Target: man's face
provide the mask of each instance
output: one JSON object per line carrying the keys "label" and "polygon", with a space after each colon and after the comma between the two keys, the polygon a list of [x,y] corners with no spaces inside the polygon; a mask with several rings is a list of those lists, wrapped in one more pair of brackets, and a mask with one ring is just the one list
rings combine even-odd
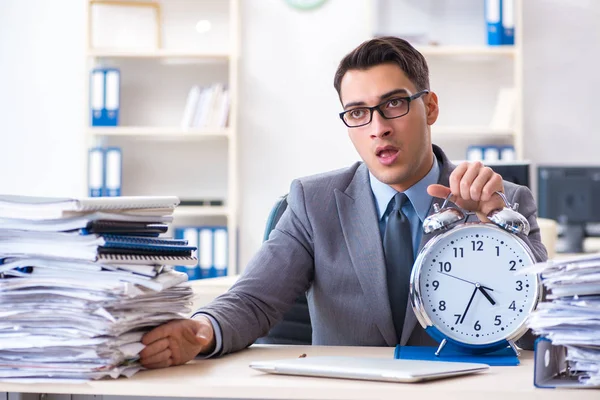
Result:
{"label": "man's face", "polygon": [[[424,177],[432,166],[432,151],[429,127],[437,117],[437,97],[431,92],[410,102],[407,115],[393,119],[385,119],[377,111],[373,112],[371,124],[359,127],[347,128],[350,138],[359,154],[371,172],[376,178],[400,191],[404,191]],[[366,106],[370,107],[383,103],[382,108],[396,106],[398,98],[407,97],[418,92],[415,87],[398,65],[387,63],[364,70],[349,70],[344,76],[341,82],[340,98],[345,111]]]}

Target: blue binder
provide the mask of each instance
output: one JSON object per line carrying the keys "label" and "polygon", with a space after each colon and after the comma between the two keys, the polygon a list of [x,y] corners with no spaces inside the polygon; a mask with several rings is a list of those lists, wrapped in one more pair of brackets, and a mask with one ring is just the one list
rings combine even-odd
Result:
{"label": "blue binder", "polygon": [[[175,238],[184,240],[190,245],[197,247],[199,243],[198,238],[198,231],[197,227],[181,227],[179,228],[175,228],[174,233]],[[195,280],[200,279],[200,272],[199,267],[197,262],[196,265],[186,266],[177,266],[174,268],[178,271],[186,273],[188,276],[188,280]],[[193,250],[192,255],[198,259],[198,250]]]}
{"label": "blue binder", "polygon": [[116,68],[94,68],[91,73],[90,78],[90,94],[91,126],[118,126],[120,102],[120,70]]}
{"label": "blue binder", "polygon": [[104,164],[105,160],[104,155],[104,149],[100,147],[90,148],[88,155],[88,179],[89,197],[100,197],[103,195],[105,175],[104,174],[105,169]]}
{"label": "blue binder", "polygon": [[502,25],[502,44],[507,45],[514,45],[515,16],[514,1],[516,0],[502,0],[502,15],[501,19]]}
{"label": "blue binder", "polygon": [[215,227],[213,230],[213,264],[215,273],[214,277],[220,277],[227,276],[228,268],[228,233],[226,227]]}
{"label": "blue binder", "polygon": [[503,44],[502,22],[502,0],[485,0],[485,19],[487,26],[487,37],[488,45],[494,46]]}
{"label": "blue binder", "polygon": [[121,195],[122,169],[122,153],[120,148],[116,147],[110,147],[105,150],[105,159],[104,163],[105,169],[104,188],[103,192],[104,196],[112,197]]}
{"label": "blue binder", "polygon": [[204,279],[214,277],[216,276],[214,265],[214,233],[212,227],[205,226],[198,228],[198,237],[199,243],[198,248],[198,258],[200,270],[200,279]]}

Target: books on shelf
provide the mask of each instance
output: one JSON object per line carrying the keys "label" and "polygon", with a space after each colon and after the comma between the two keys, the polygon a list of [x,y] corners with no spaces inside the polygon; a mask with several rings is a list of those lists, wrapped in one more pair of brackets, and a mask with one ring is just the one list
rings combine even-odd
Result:
{"label": "books on shelf", "polygon": [[90,73],[90,110],[91,118],[90,122],[91,126],[119,126],[119,121],[121,76],[119,68],[96,67]]}
{"label": "books on shelf", "polygon": [[186,239],[188,243],[196,245],[198,250],[195,254],[198,263],[194,265],[181,265],[176,267],[177,271],[185,272],[190,280],[202,279],[227,276],[228,272],[228,232],[226,226],[188,226],[175,228],[175,238]]}
{"label": "books on shelf", "polygon": [[207,87],[201,87],[195,84],[189,91],[181,123],[181,128],[225,128],[228,124],[230,97],[228,88],[223,83],[216,83]]}
{"label": "books on shelf", "polygon": [[487,27],[487,43],[492,46],[501,45],[514,45],[515,15],[515,7],[514,0],[485,0],[485,19]]}
{"label": "books on shelf", "polygon": [[122,183],[122,152],[120,147],[94,147],[89,150],[88,157],[88,184],[90,197],[102,197],[107,196],[112,197],[121,195]]}

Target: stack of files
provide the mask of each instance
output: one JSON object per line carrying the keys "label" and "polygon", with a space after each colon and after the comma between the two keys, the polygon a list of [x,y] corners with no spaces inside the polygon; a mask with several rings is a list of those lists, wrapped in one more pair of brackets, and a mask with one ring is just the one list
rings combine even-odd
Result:
{"label": "stack of files", "polygon": [[[523,270],[523,273],[539,273],[547,293],[546,298],[530,316],[528,320],[529,327],[537,334],[551,342],[552,346],[560,346],[566,355],[564,359],[567,364],[564,370],[569,371],[570,380],[576,380],[576,386],[600,387],[600,253],[555,260],[537,264]],[[535,366],[540,370],[549,366],[547,361]]]}
{"label": "stack of files", "polygon": [[175,265],[195,265],[198,261],[191,255],[197,249],[186,241],[161,236],[168,228],[178,201],[177,197],[133,197],[66,199],[0,196],[0,298],[4,307],[0,312],[0,380],[15,382],[76,381],[133,375],[142,368],[138,361],[140,352],[144,347],[141,337],[151,329],[170,320],[183,318],[190,313],[193,294],[186,275],[173,269]]}

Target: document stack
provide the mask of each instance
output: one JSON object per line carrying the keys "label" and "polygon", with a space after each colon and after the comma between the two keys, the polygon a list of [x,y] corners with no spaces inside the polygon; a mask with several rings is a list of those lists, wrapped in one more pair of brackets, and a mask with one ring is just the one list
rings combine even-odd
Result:
{"label": "document stack", "polygon": [[191,311],[192,289],[186,282],[188,276],[173,269],[174,265],[197,264],[192,254],[196,247],[187,245],[187,241],[163,237],[172,219],[172,212],[179,202],[178,197],[124,197],[69,199],[0,196],[0,296],[3,308],[0,312],[0,380],[27,382],[98,379],[108,377],[131,376],[140,370],[139,353],[145,346],[140,341],[145,332],[167,321],[182,318]]}
{"label": "document stack", "polygon": [[[550,341],[555,353],[565,365],[558,367],[554,374],[567,373],[570,381],[577,381],[573,386],[586,387],[600,386],[600,254],[594,254],[537,264],[522,272],[539,272],[547,292],[546,300],[540,303],[528,320],[529,327],[537,334]],[[548,349],[547,355],[540,355],[541,364],[536,363],[537,375],[544,374],[543,369],[549,366],[550,353]],[[551,347],[537,340],[536,349]],[[561,378],[562,386],[566,378]],[[557,349],[565,354],[560,354]]]}

